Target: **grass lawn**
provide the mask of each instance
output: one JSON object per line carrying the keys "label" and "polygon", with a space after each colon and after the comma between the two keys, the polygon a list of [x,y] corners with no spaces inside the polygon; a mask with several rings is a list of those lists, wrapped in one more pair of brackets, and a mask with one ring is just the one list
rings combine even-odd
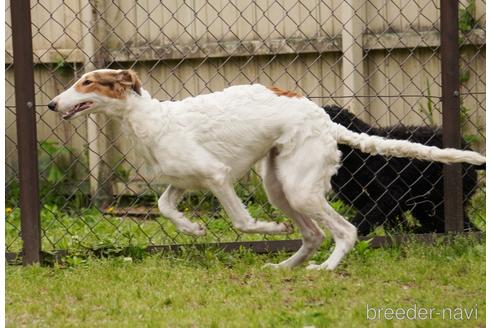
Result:
{"label": "grass lawn", "polygon": [[[6,266],[6,327],[36,326],[43,327],[299,327],[307,326],[330,327],[395,326],[444,327],[485,326],[485,242],[458,239],[450,244],[439,243],[433,247],[412,243],[405,246],[381,249],[368,249],[361,243],[335,272],[313,272],[302,269],[280,270],[262,269],[263,263],[282,260],[288,254],[258,255],[245,251],[227,253],[208,250],[202,252],[190,250],[178,255],[165,254],[153,255],[136,254],[133,258],[114,257],[108,259],[72,257],[53,267],[34,267]],[[430,320],[366,320],[366,307],[412,308],[415,304],[419,308],[451,308],[454,317],[460,311],[455,308],[478,309],[478,319],[459,320],[459,314],[454,320],[437,318]],[[317,254],[315,260],[319,261],[327,256],[330,245],[325,245],[324,249]]]}

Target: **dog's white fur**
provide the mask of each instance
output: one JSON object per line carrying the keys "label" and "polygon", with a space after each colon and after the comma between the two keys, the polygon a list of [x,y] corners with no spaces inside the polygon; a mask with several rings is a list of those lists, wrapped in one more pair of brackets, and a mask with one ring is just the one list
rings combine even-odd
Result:
{"label": "dog's white fur", "polygon": [[[354,245],[357,239],[357,229],[328,205],[325,194],[330,191],[330,179],[337,171],[340,159],[337,143],[347,144],[368,153],[417,158],[448,163],[453,162],[485,163],[485,158],[478,153],[451,149],[440,149],[399,140],[389,140],[378,137],[355,133],[331,121],[322,109],[306,98],[279,96],[261,84],[233,86],[219,92],[187,98],[180,101],[158,101],[142,90],[140,95],[129,89],[125,99],[112,99],[96,93],[80,93],[72,87],[55,98],[59,111],[65,113],[79,103],[91,101],[93,106],[73,117],[93,112],[102,112],[119,119],[136,139],[151,163],[170,185],[158,201],[160,211],[174,223],[181,232],[201,236],[206,232],[204,227],[187,219],[176,207],[186,189],[208,189],[217,197],[230,217],[236,229],[246,232],[276,234],[291,233],[290,227],[283,223],[258,221],[251,217],[234,191],[233,184],[241,177],[258,161],[262,161],[262,179],[270,202],[283,211],[295,222],[303,237],[302,247],[291,257],[278,264],[268,264],[273,267],[293,267],[307,260],[320,246],[324,238],[323,228],[330,229],[336,244],[334,251],[326,261],[319,265],[309,264],[308,269],[334,269]],[[102,70],[106,73],[115,71]]]}

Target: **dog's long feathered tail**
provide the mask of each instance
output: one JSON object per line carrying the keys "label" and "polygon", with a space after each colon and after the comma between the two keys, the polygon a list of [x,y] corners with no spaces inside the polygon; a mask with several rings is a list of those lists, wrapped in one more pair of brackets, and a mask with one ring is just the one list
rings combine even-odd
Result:
{"label": "dog's long feathered tail", "polygon": [[337,123],[331,123],[335,125],[337,142],[341,144],[345,144],[358,149],[365,153],[399,157],[407,157],[431,161],[436,161],[444,163],[455,163],[464,162],[476,165],[482,165],[486,161],[485,157],[478,153],[471,151],[461,150],[450,148],[443,149],[433,146],[428,146],[403,140],[387,139],[377,136],[368,135],[364,133],[357,133],[352,131]]}

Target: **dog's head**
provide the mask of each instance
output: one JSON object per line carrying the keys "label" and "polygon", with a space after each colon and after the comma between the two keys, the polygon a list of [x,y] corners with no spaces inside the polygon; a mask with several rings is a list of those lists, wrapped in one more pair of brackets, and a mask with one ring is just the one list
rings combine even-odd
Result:
{"label": "dog's head", "polygon": [[132,94],[136,94],[141,95],[141,83],[135,72],[131,70],[120,70],[105,69],[101,70],[96,70],[85,74],[73,85],[68,89],[53,99],[48,105],[49,109],[55,111],[60,112],[64,119],[70,119],[85,114],[100,112],[104,112],[108,114],[113,114],[124,105],[125,100]]}

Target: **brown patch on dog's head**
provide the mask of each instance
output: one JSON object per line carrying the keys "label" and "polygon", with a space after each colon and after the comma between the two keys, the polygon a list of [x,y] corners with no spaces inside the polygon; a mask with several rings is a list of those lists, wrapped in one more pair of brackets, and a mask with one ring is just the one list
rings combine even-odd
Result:
{"label": "brown patch on dog's head", "polygon": [[273,86],[272,87],[268,87],[268,89],[275,93],[278,96],[284,96],[293,98],[294,97],[298,98],[302,97],[302,96],[294,92],[286,90]]}
{"label": "brown patch on dog's head", "polygon": [[89,93],[93,92],[111,98],[120,99],[124,99],[129,88],[130,88],[138,94],[141,95],[141,83],[135,72],[132,70],[99,70],[101,71],[96,71],[85,74],[83,78],[75,84],[75,88],[77,92],[84,93]]}

